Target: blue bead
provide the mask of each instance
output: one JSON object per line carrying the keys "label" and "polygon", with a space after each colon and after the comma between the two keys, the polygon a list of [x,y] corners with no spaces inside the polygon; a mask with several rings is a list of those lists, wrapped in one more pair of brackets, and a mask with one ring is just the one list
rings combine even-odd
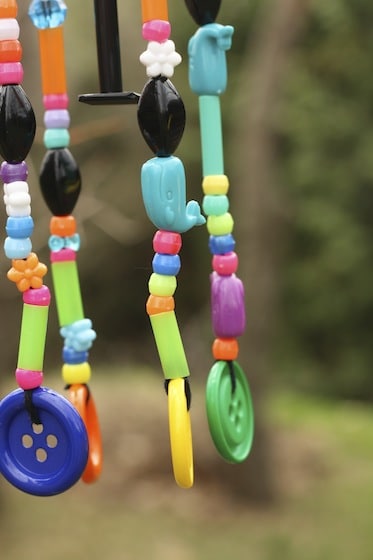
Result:
{"label": "blue bead", "polygon": [[15,239],[10,237],[6,237],[4,244],[4,251],[7,258],[12,259],[22,259],[27,258],[32,251],[32,244],[30,238],[19,239]]}
{"label": "blue bead", "polygon": [[66,18],[67,8],[62,0],[34,0],[30,3],[28,14],[34,25],[39,29],[55,28],[63,24]]}
{"label": "blue bead", "polygon": [[64,346],[62,354],[62,358],[64,363],[71,364],[78,364],[83,363],[88,361],[89,352],[85,351],[77,351],[70,347],[66,346]]}
{"label": "blue bead", "polygon": [[215,236],[210,236],[209,241],[209,249],[212,254],[223,254],[228,253],[234,250],[235,246],[235,240],[232,234],[225,234],[227,235]]}
{"label": "blue bead", "polygon": [[6,232],[9,237],[19,239],[31,237],[34,228],[34,224],[33,220],[31,216],[26,216],[24,217],[8,217],[6,225]]}
{"label": "blue bead", "polygon": [[152,263],[153,271],[158,274],[165,275],[175,276],[179,273],[181,265],[180,258],[178,254],[173,255],[169,255],[165,254],[155,253]]}

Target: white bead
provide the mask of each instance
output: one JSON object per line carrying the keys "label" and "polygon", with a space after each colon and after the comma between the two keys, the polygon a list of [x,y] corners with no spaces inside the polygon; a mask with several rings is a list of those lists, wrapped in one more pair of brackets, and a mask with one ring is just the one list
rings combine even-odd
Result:
{"label": "white bead", "polygon": [[21,217],[30,216],[31,214],[31,207],[30,205],[26,206],[27,205],[21,206],[17,206],[7,205],[6,208],[6,212],[9,217]]}
{"label": "white bead", "polygon": [[15,40],[19,38],[20,29],[18,22],[15,18],[0,18],[0,40]]}
{"label": "white bead", "polygon": [[168,40],[161,43],[154,41],[149,41],[147,50],[140,55],[140,61],[146,68],[146,72],[149,77],[155,77],[159,75],[162,75],[168,78],[172,76],[174,72],[174,67],[178,65],[182,61],[180,54],[175,51],[175,45],[172,40]]}
{"label": "white bead", "polygon": [[4,186],[4,192],[6,195],[9,194],[16,192],[29,192],[29,187],[27,182],[25,181],[15,181],[8,183],[4,183],[3,188]]}

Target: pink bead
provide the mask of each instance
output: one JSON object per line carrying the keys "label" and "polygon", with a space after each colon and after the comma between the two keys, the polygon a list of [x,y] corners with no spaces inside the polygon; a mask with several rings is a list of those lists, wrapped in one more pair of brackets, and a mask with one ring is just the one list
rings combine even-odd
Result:
{"label": "pink bead", "polygon": [[145,40],[150,41],[155,41],[161,43],[166,41],[170,37],[171,33],[171,26],[168,21],[155,19],[147,22],[143,24],[142,31],[142,36]]}
{"label": "pink bead", "polygon": [[43,380],[43,372],[41,371],[28,370],[17,368],[15,374],[16,380],[20,388],[24,390],[28,390],[33,389],[38,387],[42,384]]}
{"label": "pink bead", "polygon": [[58,251],[52,251],[50,254],[50,260],[52,263],[57,262],[75,261],[76,259],[76,254],[74,250],[67,248],[65,248]]}
{"label": "pink bead", "polygon": [[153,238],[153,248],[156,253],[167,254],[173,255],[178,253],[181,249],[182,243],[181,235],[179,233],[168,231],[162,230],[158,230]]}
{"label": "pink bead", "polygon": [[49,288],[44,285],[40,288],[36,289],[31,288],[23,292],[23,302],[26,304],[43,306],[47,306],[50,304],[51,296]]}
{"label": "pink bead", "polygon": [[227,276],[233,274],[237,271],[238,265],[238,257],[236,253],[232,251],[228,253],[220,255],[217,254],[213,256],[212,263],[213,270],[217,272],[220,275]]}
{"label": "pink bead", "polygon": [[20,84],[23,80],[23,67],[21,62],[7,62],[3,63],[0,63],[0,85],[7,85],[11,84],[16,85]]}
{"label": "pink bead", "polygon": [[43,105],[46,110],[59,109],[67,109],[69,104],[69,96],[65,93],[60,94],[49,94],[43,96]]}

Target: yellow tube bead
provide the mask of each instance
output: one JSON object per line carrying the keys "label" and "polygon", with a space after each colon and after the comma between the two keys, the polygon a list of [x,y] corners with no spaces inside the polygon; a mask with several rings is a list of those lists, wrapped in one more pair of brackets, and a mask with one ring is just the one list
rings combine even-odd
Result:
{"label": "yellow tube bead", "polygon": [[224,195],[228,193],[229,187],[229,178],[225,175],[208,175],[203,178],[202,187],[203,191],[205,195]]}
{"label": "yellow tube bead", "polygon": [[80,384],[84,384],[88,383],[91,377],[91,368],[88,362],[84,362],[79,364],[64,364],[62,368],[62,376],[64,381],[67,385]]}
{"label": "yellow tube bead", "polygon": [[232,233],[234,224],[233,216],[227,211],[225,214],[217,216],[216,215],[212,215],[207,218],[207,229],[210,235],[218,236],[222,235],[226,235]]}
{"label": "yellow tube bead", "polygon": [[157,296],[172,296],[176,289],[177,285],[177,281],[176,276],[162,275],[163,274],[152,273],[149,280],[148,285],[150,294]]}

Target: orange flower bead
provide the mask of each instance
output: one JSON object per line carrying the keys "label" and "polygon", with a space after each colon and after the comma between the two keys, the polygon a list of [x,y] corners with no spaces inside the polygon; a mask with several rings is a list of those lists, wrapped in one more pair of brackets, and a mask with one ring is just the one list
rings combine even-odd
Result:
{"label": "orange flower bead", "polygon": [[43,278],[47,272],[47,268],[45,264],[39,262],[37,255],[35,253],[31,253],[26,259],[16,259],[12,260],[12,268],[8,271],[7,276],[9,280],[15,283],[20,292],[24,292],[31,288],[36,289],[41,288],[43,284]]}

